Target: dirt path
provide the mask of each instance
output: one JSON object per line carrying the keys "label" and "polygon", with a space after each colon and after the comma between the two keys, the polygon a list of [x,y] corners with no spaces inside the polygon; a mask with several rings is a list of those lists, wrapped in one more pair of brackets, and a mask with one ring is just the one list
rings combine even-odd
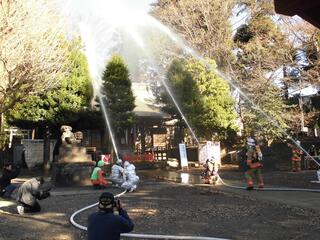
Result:
{"label": "dirt path", "polygon": [[[234,192],[203,187],[196,187],[149,179],[144,179],[137,191],[126,195],[121,199],[125,207],[134,221],[135,225],[134,233],[206,236],[236,239],[302,239],[315,240],[320,238],[320,211],[298,207],[289,204],[263,199],[253,195],[245,195]],[[41,202],[44,211],[39,214],[27,215],[21,217],[15,213],[15,206],[1,207],[1,211],[9,212],[13,214],[0,213],[0,239],[7,240],[50,240],[71,240],[86,239],[86,234],[70,225],[69,216],[75,211],[85,206],[96,202],[101,191],[97,192],[82,188],[80,189],[54,189],[55,193],[59,193]],[[88,214],[97,209],[91,209],[77,217],[77,221],[85,226]],[[115,189],[109,189],[115,193],[120,191]],[[86,194],[77,194],[77,190]],[[64,192],[70,193],[65,195],[60,194]]]}

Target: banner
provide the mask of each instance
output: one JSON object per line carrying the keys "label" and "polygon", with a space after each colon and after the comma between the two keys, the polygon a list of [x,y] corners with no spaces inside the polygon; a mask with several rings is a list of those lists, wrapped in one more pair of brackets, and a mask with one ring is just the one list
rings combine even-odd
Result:
{"label": "banner", "polygon": [[179,145],[179,150],[180,156],[181,168],[186,167],[188,167],[188,163],[187,156],[186,147],[184,143],[180,144]]}
{"label": "banner", "polygon": [[201,164],[203,164],[207,161],[205,160],[212,158],[210,157],[214,157],[219,165],[221,165],[221,161],[220,146],[220,142],[216,142],[208,141],[204,143],[202,143],[200,144],[199,149],[199,163]]}
{"label": "banner", "polygon": [[101,154],[101,160],[105,163],[103,164],[107,165],[111,164],[111,155],[109,154],[103,154],[102,156]]}

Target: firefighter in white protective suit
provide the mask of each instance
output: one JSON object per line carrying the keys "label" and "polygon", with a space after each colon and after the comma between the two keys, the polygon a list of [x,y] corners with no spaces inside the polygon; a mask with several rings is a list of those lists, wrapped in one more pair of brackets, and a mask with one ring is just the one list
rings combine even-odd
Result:
{"label": "firefighter in white protective suit", "polygon": [[120,186],[123,188],[127,189],[127,191],[132,192],[132,191],[136,190],[138,182],[139,182],[139,178],[136,174],[135,170],[135,166],[127,161],[125,161],[124,164],[124,174],[125,182]]}
{"label": "firefighter in white protective suit", "polygon": [[117,163],[113,165],[111,169],[111,174],[110,179],[113,184],[118,187],[120,187],[123,183],[125,181],[124,176],[124,168],[122,166],[122,161],[123,160],[119,159],[115,162]]}

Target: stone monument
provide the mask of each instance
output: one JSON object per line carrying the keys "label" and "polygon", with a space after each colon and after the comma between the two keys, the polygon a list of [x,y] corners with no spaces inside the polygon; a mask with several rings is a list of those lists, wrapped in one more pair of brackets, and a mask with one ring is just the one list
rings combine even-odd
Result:
{"label": "stone monument", "polygon": [[59,154],[56,159],[56,163],[54,165],[54,174],[55,184],[60,186],[77,185],[85,185],[90,184],[90,175],[95,163],[92,159],[90,155],[86,153],[86,148],[82,144],[83,135],[82,132],[77,132],[73,133],[71,126],[62,125],[60,129],[62,134],[61,137],[61,144],[59,148]]}
{"label": "stone monument", "polygon": [[73,133],[72,131],[72,127],[64,125],[60,127],[60,129],[62,133],[61,138],[61,145],[59,148],[59,154],[57,158],[58,162],[61,163],[75,163],[86,162],[91,161],[91,155],[86,154],[86,148],[82,146],[81,142],[83,138],[83,136],[82,132],[77,132]]}

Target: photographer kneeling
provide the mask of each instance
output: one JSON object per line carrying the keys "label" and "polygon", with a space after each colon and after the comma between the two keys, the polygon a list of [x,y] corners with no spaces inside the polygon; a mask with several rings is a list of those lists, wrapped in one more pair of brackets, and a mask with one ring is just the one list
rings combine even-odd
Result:
{"label": "photographer kneeling", "polygon": [[[113,240],[120,240],[120,233],[127,233],[133,230],[134,226],[133,222],[132,222],[127,213],[122,207],[120,200],[114,198],[114,194],[107,192],[102,193],[99,199],[99,211],[91,214],[88,218],[88,240],[106,240],[104,239]],[[120,215],[114,215],[114,208],[116,208]]]}
{"label": "photographer kneeling", "polygon": [[17,199],[18,203],[17,210],[20,215],[22,215],[25,213],[29,213],[40,212],[41,208],[39,202],[36,200],[42,200],[50,196],[50,189],[41,189],[42,186],[43,188],[44,181],[43,177],[37,177],[29,180],[25,182],[19,187],[17,195]]}

